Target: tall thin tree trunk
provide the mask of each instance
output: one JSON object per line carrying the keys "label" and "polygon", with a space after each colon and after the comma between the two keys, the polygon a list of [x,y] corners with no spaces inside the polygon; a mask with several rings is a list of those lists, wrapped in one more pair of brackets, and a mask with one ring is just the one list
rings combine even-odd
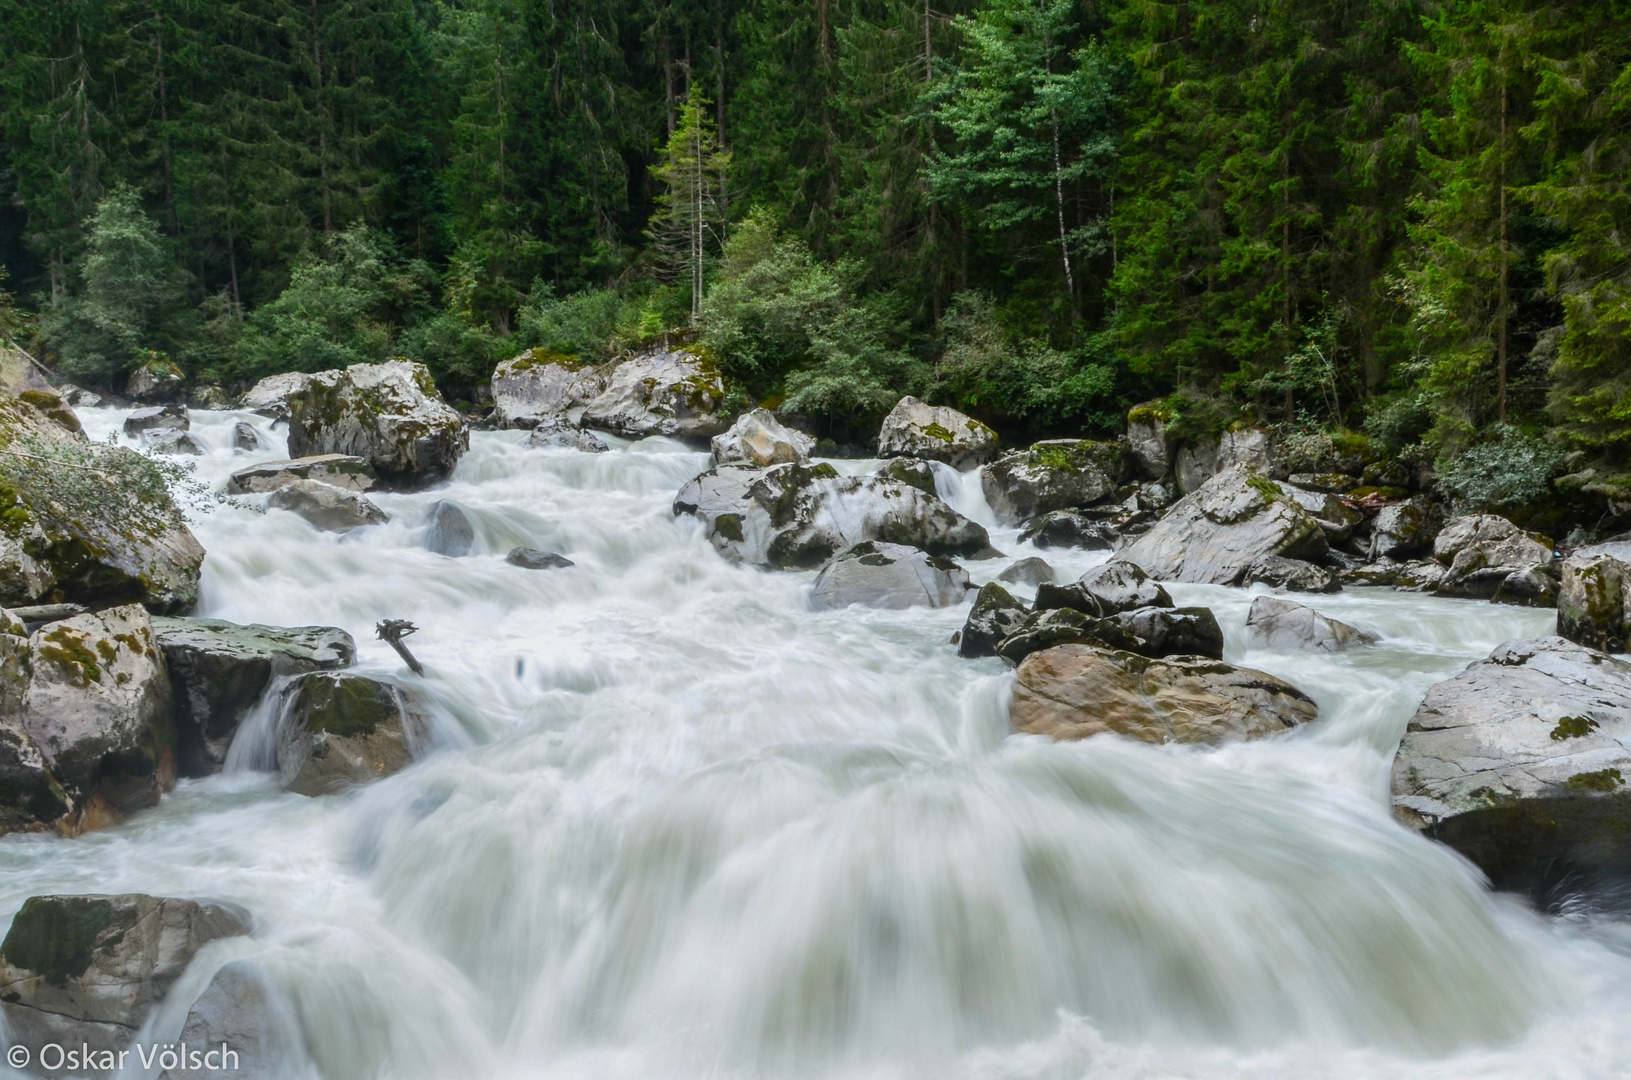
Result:
{"label": "tall thin tree trunk", "polygon": [[1068,247],[1062,187],[1062,166],[1059,133],[1059,125],[1055,114],[1052,125],[1054,177],[1056,193],[1056,204],[1063,268],[1067,286],[1067,291],[1071,297],[1073,310],[1075,297],[1073,276]]}
{"label": "tall thin tree trunk", "polygon": [[156,52],[155,69],[160,121],[163,134],[161,142],[161,163],[167,211],[172,237],[180,236],[179,222],[174,197],[170,137],[167,112],[167,90],[164,71],[163,34],[161,24],[156,31],[154,37]]}
{"label": "tall thin tree trunk", "polygon": [[1508,222],[1508,201],[1506,181],[1507,161],[1508,94],[1504,56],[1504,40],[1503,36],[1503,59],[1501,67],[1502,82],[1500,108],[1499,189],[1499,284],[1497,342],[1497,390],[1496,413],[1498,422],[1505,422],[1507,413],[1507,389],[1509,289]]}

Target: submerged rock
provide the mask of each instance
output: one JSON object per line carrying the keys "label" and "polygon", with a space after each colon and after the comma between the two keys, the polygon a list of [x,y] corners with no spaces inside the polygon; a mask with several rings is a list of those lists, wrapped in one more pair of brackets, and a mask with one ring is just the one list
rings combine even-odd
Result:
{"label": "submerged rock", "polygon": [[1357,646],[1374,643],[1376,639],[1371,635],[1347,624],[1330,618],[1292,601],[1271,597],[1257,597],[1252,604],[1246,621],[1247,641],[1251,647],[1284,650],[1304,650],[1326,652],[1340,652]]}
{"label": "submerged rock", "polygon": [[202,946],[216,939],[250,933],[248,916],[228,906],[183,899],[126,894],[37,896],[25,900],[0,947],[0,1005],[15,1043],[37,1048],[49,1043],[114,1052],[127,1047],[150,1012],[160,1004]]}
{"label": "submerged rock", "polygon": [[989,583],[980,588],[958,640],[958,655],[967,658],[995,656],[998,643],[1011,634],[1025,619],[1029,613],[1024,605],[996,583]]}
{"label": "submerged rock", "polygon": [[296,480],[273,489],[267,500],[268,507],[293,512],[321,531],[344,532],[359,527],[385,523],[389,518],[379,507],[361,493],[314,480]]}
{"label": "submerged rock", "polygon": [[575,565],[573,561],[559,554],[526,547],[518,547],[511,550],[506,557],[507,563],[526,569],[535,570],[563,568]]}
{"label": "submerged rock", "polygon": [[254,452],[263,448],[260,435],[252,425],[245,421],[238,421],[234,423],[231,436],[233,449],[237,451]]}
{"label": "submerged rock", "polygon": [[1121,538],[1115,529],[1103,523],[1069,511],[1052,511],[1029,521],[1020,533],[1019,542],[1029,542],[1042,549],[1057,548],[1075,548],[1089,550],[1112,550],[1118,546]]}
{"label": "submerged rock", "polygon": [[269,492],[296,480],[311,480],[357,492],[366,492],[375,486],[377,479],[374,469],[366,460],[352,455],[327,454],[258,464],[234,472],[229,479],[226,490],[231,494],[249,494]]}
{"label": "submerged rock", "polygon": [[447,500],[439,500],[431,507],[420,545],[432,552],[454,558],[467,556],[474,546],[475,534],[473,526],[464,512],[457,504]]}
{"label": "submerged rock", "polygon": [[614,369],[605,390],[588,403],[582,415],[581,424],[635,439],[658,435],[693,441],[709,439],[727,429],[727,420],[719,411],[726,397],[722,377],[713,363],[685,350],[656,347],[625,360]]}
{"label": "submerged rock", "polygon": [[827,463],[812,465],[789,464],[758,470],[744,466],[720,465],[686,483],[675,499],[674,513],[694,515],[704,522],[714,547],[731,560],[776,568],[809,568],[824,565],[833,555],[870,540],[901,544],[943,556],[976,556],[990,547],[987,531],[936,498],[906,484],[876,476],[842,477]]}
{"label": "submerged rock", "polygon": [[961,471],[976,467],[995,456],[998,444],[996,433],[985,425],[950,407],[930,406],[910,395],[901,399],[883,421],[877,444],[879,458],[908,457],[944,462]]}
{"label": "submerged rock", "polygon": [[1557,599],[1558,616],[1557,631],[1564,638],[1611,653],[1631,652],[1631,591],[1626,588],[1631,578],[1631,566],[1610,554],[1576,554],[1563,561],[1561,573],[1561,584]]}
{"label": "submerged rock", "polygon": [[1035,586],[1054,583],[1058,578],[1052,566],[1040,557],[1032,556],[1017,561],[998,575],[998,580],[1009,583]]}
{"label": "submerged rock", "polygon": [[1266,556],[1306,559],[1318,558],[1327,548],[1326,536],[1316,521],[1273,481],[1259,473],[1237,466],[1221,472],[1178,502],[1156,525],[1120,552],[1117,559],[1136,564],[1152,576],[1164,580],[1231,585],[1240,585],[1253,563]]}
{"label": "submerged rock", "polygon": [[982,490],[998,520],[1011,527],[1046,512],[1090,505],[1112,496],[1126,469],[1124,449],[1118,444],[1081,440],[1049,440],[1036,443],[1027,449],[1009,452],[985,467],[981,474]]}
{"label": "submerged rock", "polygon": [[357,675],[342,673],[316,673],[297,678],[286,691],[284,711],[278,727],[276,757],[283,789],[307,796],[332,794],[394,774],[412,763],[414,751],[428,739],[429,725],[397,687]]}
{"label": "submerged rock", "polygon": [[171,685],[148,613],[137,604],[78,615],[43,627],[29,638],[29,680],[22,704],[20,726],[40,750],[46,767],[74,800],[84,828],[117,821],[136,810],[156,805],[161,792],[173,786],[176,773]]}
{"label": "submerged rock", "polygon": [[179,776],[202,777],[220,771],[237,729],[276,678],[311,672],[347,668],[355,662],[356,646],[351,636],[339,628],[315,626],[287,628],[258,625],[240,625],[219,619],[154,618],[154,637],[163,654],[172,684],[176,757]]}
{"label": "submerged rock", "polygon": [[173,455],[202,456],[206,451],[204,444],[198,437],[189,432],[166,428],[145,431],[141,437],[143,448],[153,452]]}
{"label": "submerged rock", "polygon": [[1150,743],[1177,742],[1215,744],[1282,733],[1317,718],[1317,706],[1295,687],[1269,674],[1208,659],[1188,658],[1155,659],[1084,644],[1066,644],[1029,654],[1018,668],[1009,716],[1015,731],[1070,741],[1108,732]]}
{"label": "submerged rock", "polygon": [[769,410],[758,408],[740,415],[728,431],[711,439],[712,465],[743,463],[759,468],[791,463],[807,463],[815,441],[808,435],[786,427]]}
{"label": "submerged rock", "polygon": [[1539,888],[1572,874],[1625,876],[1631,868],[1631,665],[1558,636],[1507,642],[1457,676],[1431,687],[1403,737],[1392,771],[1395,814],[1474,861],[1499,888]]}
{"label": "submerged rock", "polygon": [[241,1080],[245,1077],[285,1076],[284,1070],[303,1062],[304,1055],[292,1017],[285,1014],[262,973],[248,961],[237,960],[223,966],[191,1006],[178,1038],[191,1052],[204,1055],[201,1068],[188,1067],[160,1073],[157,1080]]}
{"label": "submerged rock", "polygon": [[553,417],[540,422],[531,432],[526,445],[530,447],[554,447],[592,453],[603,453],[609,450],[608,444],[593,433],[577,427],[563,417]]}
{"label": "submerged rock", "polygon": [[832,560],[819,574],[812,588],[809,604],[813,610],[830,610],[857,604],[870,607],[895,609],[917,606],[942,607],[963,602],[969,587],[968,574],[956,563],[906,545],[869,541],[858,544]]}
{"label": "submerged rock", "polygon": [[187,611],[196,601],[203,552],[153,462],[126,448],[93,445],[53,423],[33,407],[17,399],[0,397],[0,451],[0,489],[0,605],[21,606],[52,597],[78,602],[101,603],[138,600],[157,611]]}
{"label": "submerged rock", "polygon": [[593,365],[566,354],[530,349],[497,365],[491,378],[494,423],[503,428],[535,428],[543,421],[567,417],[582,410],[606,388],[606,381]]}
{"label": "submerged rock", "polygon": [[448,478],[468,446],[468,431],[462,417],[442,400],[425,365],[401,359],[375,364],[358,364],[340,371],[318,372],[298,391],[289,396],[289,451],[295,458],[321,454],[346,454],[367,460],[384,485],[415,490]]}

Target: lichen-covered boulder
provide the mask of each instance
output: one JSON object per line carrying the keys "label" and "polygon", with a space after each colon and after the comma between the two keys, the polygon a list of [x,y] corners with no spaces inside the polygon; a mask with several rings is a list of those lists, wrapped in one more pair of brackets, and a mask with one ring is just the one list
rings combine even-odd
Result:
{"label": "lichen-covered boulder", "polygon": [[21,724],[31,672],[31,657],[26,626],[10,613],[0,609],[0,835],[13,831],[46,829],[64,818],[72,809],[71,801],[51,774],[41,753]]}
{"label": "lichen-covered boulder", "polygon": [[1304,560],[1268,555],[1254,560],[1248,567],[1241,583],[1247,585],[1262,583],[1288,591],[1321,593],[1339,591],[1342,585],[1333,574],[1322,567]]}
{"label": "lichen-covered boulder", "polygon": [[176,774],[171,682],[147,612],[137,604],[79,615],[40,627],[29,639],[29,680],[20,715],[20,726],[40,750],[47,768],[73,799],[87,828],[157,804],[161,792],[173,786]]}
{"label": "lichen-covered boulder", "polygon": [[110,1064],[89,1072],[112,1073],[112,1057],[131,1043],[148,1014],[163,1001],[201,948],[213,940],[250,933],[248,916],[235,908],[192,900],[128,894],[41,896],[27,898],[0,945],[0,1003],[14,1043],[34,1048],[50,1043],[88,1049]]}
{"label": "lichen-covered boulder", "polygon": [[239,402],[240,407],[275,420],[287,419],[290,411],[290,401],[305,390],[314,376],[303,372],[287,372],[264,377],[243,395]]}
{"label": "lichen-covered boulder", "polygon": [[812,586],[809,603],[812,610],[833,610],[856,604],[868,607],[895,609],[917,606],[944,607],[962,602],[969,587],[968,574],[955,562],[905,545],[868,541],[856,545],[827,563]]}
{"label": "lichen-covered boulder", "polygon": [[385,486],[413,490],[447,479],[468,447],[468,429],[461,415],[442,400],[425,365],[401,359],[314,374],[303,388],[289,396],[289,452],[296,458],[321,454],[346,454],[366,459]]}
{"label": "lichen-covered boulder", "polygon": [[1248,644],[1253,647],[1281,650],[1300,650],[1326,652],[1341,652],[1360,645],[1375,643],[1373,636],[1350,625],[1330,618],[1292,601],[1271,597],[1256,597],[1249,611],[1246,626]]}
{"label": "lichen-covered boulder", "polygon": [[1171,418],[1170,412],[1158,403],[1152,402],[1136,406],[1129,411],[1127,419],[1127,435],[1130,455],[1138,470],[1148,480],[1160,480],[1172,470],[1175,440],[1167,430],[1166,424]]}
{"label": "lichen-covered boulder", "polygon": [[1432,557],[1449,566],[1461,551],[1478,544],[1497,543],[1526,534],[1507,519],[1494,514],[1475,514],[1461,516],[1448,521],[1434,539],[1432,545]]}
{"label": "lichen-covered boulder", "polygon": [[726,432],[711,440],[712,465],[743,463],[759,468],[791,463],[807,463],[814,446],[814,439],[804,433],[785,427],[769,410],[758,408],[741,415]]}
{"label": "lichen-covered boulder", "polygon": [[534,427],[525,444],[529,447],[550,447],[592,453],[603,453],[609,450],[608,444],[592,432],[580,428],[564,417],[551,417],[543,420]]}
{"label": "lichen-covered boulder", "polygon": [[1053,584],[1057,579],[1057,574],[1053,567],[1040,557],[1032,556],[1017,561],[998,575],[998,580],[1012,584],[1027,585],[1034,587],[1044,584]]}
{"label": "lichen-covered boulder", "polygon": [[220,771],[237,729],[276,678],[348,667],[355,662],[356,646],[351,636],[339,628],[315,626],[287,628],[253,624],[241,625],[217,619],[158,617],[153,620],[154,637],[163,654],[172,685],[176,759],[179,776],[202,777]]}
{"label": "lichen-covered boulder", "polygon": [[268,492],[297,480],[310,480],[357,492],[366,492],[376,485],[377,477],[373,467],[364,458],[341,454],[323,454],[296,459],[267,462],[236,471],[228,478],[227,491],[231,494],[251,494]]}
{"label": "lichen-covered boulder", "polygon": [[877,443],[879,458],[910,457],[944,462],[961,471],[976,467],[995,457],[998,445],[996,433],[984,424],[950,407],[928,405],[911,395],[901,399],[883,421]]}
{"label": "lichen-covered boulder", "polygon": [[727,429],[728,421],[720,412],[725,396],[724,381],[716,366],[708,359],[679,348],[658,347],[632,356],[614,368],[605,390],[585,406],[580,424],[633,439],[658,435],[692,441],[707,440]]}
{"label": "lichen-covered boulder", "polygon": [[1530,536],[1514,529],[1513,533],[1497,539],[1492,537],[1465,544],[1456,551],[1448,572],[1434,592],[1441,596],[1487,599],[1493,597],[1507,579],[1513,575],[1537,569],[1544,573],[1553,571],[1551,549]]}
{"label": "lichen-covered boulder", "polygon": [[165,402],[178,400],[181,396],[184,383],[182,371],[166,359],[153,359],[138,366],[127,378],[125,390],[126,396],[137,401],[150,402]]}
{"label": "lichen-covered boulder", "polygon": [[1592,648],[1614,653],[1631,651],[1631,591],[1626,588],[1631,578],[1631,566],[1612,555],[1576,553],[1564,560],[1561,570],[1561,583],[1556,602],[1558,611],[1557,631],[1560,636]]}
{"label": "lichen-covered boulder", "polygon": [[19,400],[34,407],[48,419],[71,434],[79,434],[83,432],[83,424],[62,396],[50,391],[24,390],[16,395]]}
{"label": "lichen-covered boulder", "polygon": [[134,410],[123,420],[122,429],[124,434],[133,438],[154,430],[167,429],[185,431],[190,429],[190,416],[186,406],[178,404],[168,404],[145,407]]}
{"label": "lichen-covered boulder", "polygon": [[1462,853],[1487,873],[1498,888],[1531,888],[1551,884],[1567,876],[1603,873],[1623,877],[1631,868],[1631,664],[1558,636],[1507,642],[1457,676],[1432,687],[1409,724],[1393,766],[1393,795],[1396,815]]}
{"label": "lichen-covered boulder", "polygon": [[1120,552],[1117,559],[1135,564],[1156,579],[1229,585],[1239,585],[1254,562],[1267,555],[1312,560],[1327,551],[1326,535],[1311,515],[1285,494],[1279,484],[1245,466],[1235,466],[1222,472],[1176,503],[1158,523]]}
{"label": "lichen-covered boulder", "polygon": [[1319,491],[1302,488],[1288,482],[1281,485],[1282,491],[1312,516],[1326,534],[1329,543],[1338,544],[1348,539],[1363,520],[1363,513],[1350,507],[1335,495]]}
{"label": "lichen-covered boulder", "polygon": [[986,529],[962,516],[937,498],[907,484],[875,476],[842,477],[827,463],[812,465],[788,464],[761,470],[731,465],[718,466],[689,481],[675,498],[674,514],[691,514],[704,522],[713,546],[730,560],[774,568],[812,568],[821,566],[838,553],[870,540],[905,545],[939,556],[976,556],[990,548]]}
{"label": "lichen-covered boulder", "polygon": [[1418,495],[1407,500],[1383,506],[1371,524],[1371,536],[1370,557],[1372,561],[1383,559],[1405,560],[1410,556],[1428,551],[1443,524],[1442,512],[1438,505],[1425,497]]}
{"label": "lichen-covered boulder", "polygon": [[475,530],[467,515],[457,504],[447,500],[439,500],[431,507],[421,539],[421,545],[434,553],[456,558],[465,556],[472,550],[475,540]]}
{"label": "lichen-covered boulder", "polygon": [[1091,505],[1113,495],[1125,472],[1125,452],[1119,444],[1078,440],[1046,440],[1025,449],[1006,453],[983,469],[981,476],[982,489],[997,519],[1010,527],[1047,512]]}
{"label": "lichen-covered boulder", "polygon": [[928,461],[906,457],[889,458],[877,471],[876,475],[901,482],[918,489],[929,495],[938,497],[938,488],[933,467]]}
{"label": "lichen-covered boulder", "polygon": [[1055,510],[1041,515],[1026,523],[1019,536],[1020,543],[1028,542],[1041,549],[1060,548],[1073,548],[1089,550],[1112,550],[1119,546],[1121,538],[1114,528],[1104,523],[1070,511]]}
{"label": "lichen-covered boulder", "polygon": [[348,673],[317,673],[299,677],[288,687],[277,736],[276,758],[283,789],[307,796],[334,794],[393,774],[408,766],[429,735],[429,723],[400,689],[385,683]]}
{"label": "lichen-covered boulder", "polygon": [[321,531],[344,532],[359,527],[386,523],[388,515],[364,495],[355,491],[314,480],[295,480],[276,488],[267,496],[267,506],[296,514]]}
{"label": "lichen-covered boulder", "polygon": [[606,389],[606,380],[594,366],[570,355],[537,349],[530,349],[497,365],[491,378],[491,389],[494,403],[493,421],[502,428],[533,428],[546,419],[568,416],[574,420],[588,404]]}
{"label": "lichen-covered boulder", "polygon": [[1155,660],[1126,651],[1105,649],[1085,644],[1064,644],[1029,654],[1018,667],[1009,716],[1015,731],[1071,741],[1109,732],[1149,743],[1200,743],[1209,745],[1282,733],[1317,718],[1317,706],[1294,686],[1268,674],[1215,660],[1180,657]]}
{"label": "lichen-covered boulder", "polygon": [[1271,436],[1266,430],[1243,427],[1226,431],[1214,439],[1181,447],[1176,455],[1174,472],[1178,488],[1184,495],[1195,491],[1216,475],[1239,465],[1257,472],[1268,473],[1271,467]]}
{"label": "lichen-covered boulder", "polygon": [[1536,566],[1515,570],[1500,582],[1491,598],[1491,602],[1521,606],[1549,608],[1556,607],[1560,590],[1556,566]]}
{"label": "lichen-covered boulder", "polygon": [[995,656],[997,644],[1015,630],[1025,619],[1029,613],[1024,605],[996,583],[988,583],[980,588],[958,639],[958,655],[967,658]]}

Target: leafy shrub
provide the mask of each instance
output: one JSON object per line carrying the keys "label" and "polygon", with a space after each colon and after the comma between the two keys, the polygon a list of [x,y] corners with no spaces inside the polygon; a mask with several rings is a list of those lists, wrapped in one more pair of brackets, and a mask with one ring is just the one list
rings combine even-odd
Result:
{"label": "leafy shrub", "polygon": [[562,297],[555,296],[553,286],[537,279],[519,313],[517,340],[525,346],[604,361],[615,355],[622,333],[639,322],[642,306],[638,300],[627,299],[613,289],[588,290]]}
{"label": "leafy shrub", "polygon": [[1412,392],[1374,407],[1364,423],[1365,431],[1388,449],[1395,451],[1419,441],[1434,427],[1435,415],[1430,398],[1423,392]]}
{"label": "leafy shrub", "polygon": [[1331,469],[1337,456],[1337,449],[1330,434],[1312,428],[1288,425],[1275,433],[1276,457],[1292,472],[1322,472]]}
{"label": "leafy shrub", "polygon": [[1438,483],[1460,503],[1474,509],[1489,509],[1538,500],[1551,492],[1551,480],[1562,471],[1566,455],[1561,449],[1541,438],[1530,435],[1511,425],[1496,425],[1491,432],[1491,438],[1437,464]]}

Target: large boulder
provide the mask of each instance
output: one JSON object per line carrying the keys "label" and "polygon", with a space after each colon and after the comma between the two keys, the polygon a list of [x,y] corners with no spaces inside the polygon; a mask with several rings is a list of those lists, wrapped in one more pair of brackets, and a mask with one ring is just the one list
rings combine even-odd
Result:
{"label": "large boulder", "polygon": [[303,388],[289,397],[289,453],[296,458],[321,454],[344,454],[363,458],[372,466],[385,486],[415,490],[448,478],[468,446],[468,429],[462,417],[442,400],[425,365],[401,359],[374,364],[357,364],[343,370],[315,373]]}
{"label": "large boulder", "polygon": [[1447,574],[1436,590],[1437,595],[1484,599],[1492,598],[1509,578],[1538,571],[1544,575],[1553,572],[1551,549],[1530,536],[1514,530],[1514,534],[1500,539],[1489,538],[1468,544],[1456,552]]}
{"label": "large boulder", "polygon": [[184,382],[181,370],[167,359],[152,359],[138,366],[127,378],[125,390],[126,396],[136,401],[149,402],[165,402],[178,400],[182,394]]}
{"label": "large boulder", "polygon": [[164,429],[186,431],[190,429],[190,415],[186,406],[178,404],[168,404],[139,408],[133,411],[123,420],[122,429],[124,434],[134,438],[148,432]]}
{"label": "large boulder", "polygon": [[1175,441],[1166,428],[1166,423],[1171,417],[1169,411],[1157,403],[1151,402],[1131,408],[1127,418],[1127,432],[1129,452],[1140,474],[1148,480],[1160,480],[1171,471]]}
{"label": "large boulder", "polygon": [[260,701],[275,678],[349,667],[356,658],[355,640],[342,629],[317,626],[286,628],[251,624],[241,625],[216,619],[158,617],[153,620],[154,636],[163,654],[172,685],[175,746],[178,774],[185,777],[205,776],[220,771],[237,728]]}
{"label": "large boulder", "polygon": [[594,366],[572,356],[535,349],[530,349],[497,365],[491,378],[494,423],[505,428],[534,428],[544,420],[564,416],[575,419],[590,402],[604,391],[607,382]]}
{"label": "large boulder", "polygon": [[[58,393],[59,388],[54,386],[49,372],[26,351],[0,339],[0,394],[14,396],[27,392],[41,392]],[[59,390],[65,399],[69,392],[78,389],[66,383]]]}
{"label": "large boulder", "polygon": [[315,480],[296,480],[273,489],[267,499],[267,507],[292,512],[321,531],[344,532],[359,527],[385,523],[389,516],[362,493]]}
{"label": "large boulder", "polygon": [[914,458],[899,457],[886,460],[876,472],[878,476],[899,481],[938,498],[938,486],[933,466],[930,462]]}
{"label": "large boulder", "polygon": [[393,774],[410,765],[415,752],[429,737],[429,723],[398,687],[350,673],[316,673],[299,677],[288,686],[277,735],[276,758],[283,789],[309,797],[337,793]]}
{"label": "large boulder", "polygon": [[26,626],[11,614],[0,609],[0,835],[17,830],[37,830],[53,826],[72,810],[71,801],[49,771],[42,753],[20,724],[31,674],[31,656]]}
{"label": "large boulder", "polygon": [[367,492],[377,484],[377,475],[367,460],[357,456],[341,454],[324,454],[295,459],[261,463],[232,473],[228,481],[227,490],[229,494],[251,494],[268,492],[297,480],[311,480],[357,492]]}
{"label": "large boulder", "polygon": [[1326,492],[1302,488],[1290,483],[1281,484],[1282,491],[1312,516],[1326,534],[1328,541],[1334,545],[1348,539],[1363,520],[1363,513],[1349,506],[1338,496]]}
{"label": "large boulder", "polygon": [[284,420],[289,416],[291,400],[303,392],[314,377],[311,373],[297,372],[287,372],[264,377],[243,395],[239,402],[240,407],[275,420]]}
{"label": "large boulder", "polygon": [[1564,638],[1611,653],[1631,652],[1631,591],[1626,588],[1631,578],[1631,565],[1609,554],[1575,554],[1563,561],[1557,605],[1558,613],[1557,632]]}
{"label": "large boulder", "polygon": [[592,432],[580,428],[564,417],[545,418],[534,427],[525,444],[529,447],[549,447],[574,450],[591,453],[603,453],[609,450],[608,444]]}
{"label": "large boulder", "polygon": [[586,405],[580,423],[632,439],[659,435],[692,441],[703,441],[726,430],[728,423],[720,411],[726,396],[722,377],[713,362],[684,350],[658,347],[626,359],[613,370],[605,390]]}
{"label": "large boulder", "polygon": [[982,489],[998,521],[1012,527],[1048,511],[1070,509],[1099,502],[1113,495],[1126,469],[1125,452],[1119,444],[1078,440],[1046,440],[1025,449],[1009,452],[985,467],[981,475]]}
{"label": "large boulder", "polygon": [[842,477],[827,463],[812,465],[788,464],[761,470],[739,465],[716,466],[687,483],[676,496],[674,514],[691,514],[704,522],[712,545],[730,560],[775,568],[814,568],[862,542],[876,541],[911,546],[939,556],[977,556],[990,548],[986,529],[962,516],[937,498],[907,484],[877,476]]}
{"label": "large boulder", "polygon": [[[1173,602],[1165,589],[1134,563],[1117,558],[1087,571],[1075,583],[1079,591],[1095,605],[1091,613],[1107,615],[1149,606],[1172,607]],[[1084,607],[1079,610],[1090,611]]]}
{"label": "large boulder", "polygon": [[1404,501],[1383,506],[1372,521],[1370,530],[1371,542],[1369,555],[1372,561],[1383,559],[1401,560],[1428,551],[1443,524],[1442,512],[1438,505],[1424,496],[1418,495]]}
{"label": "large boulder", "polygon": [[255,428],[249,422],[240,420],[234,423],[231,434],[231,441],[234,451],[254,452],[263,448],[261,437]]}
{"label": "large boulder", "polygon": [[192,900],[127,894],[34,896],[25,901],[0,945],[0,1008],[9,1026],[11,1042],[35,1049],[50,1043],[96,1053],[98,1066],[86,1072],[112,1073],[114,1056],[129,1045],[150,1012],[159,1005],[203,946],[217,939],[250,933],[249,918],[234,908]]}
{"label": "large boulder", "polygon": [[55,424],[71,434],[83,434],[83,426],[77,415],[64,399],[54,392],[25,390],[16,395],[19,400],[32,406]]}
{"label": "large boulder", "polygon": [[1258,558],[1251,563],[1241,581],[1242,585],[1263,584],[1288,591],[1307,592],[1332,592],[1341,590],[1341,582],[1323,567],[1300,559],[1290,559],[1275,555],[1265,555]]}
{"label": "large boulder", "polygon": [[64,430],[31,406],[15,398],[0,398],[0,597],[0,605],[26,605],[60,592],[63,598],[79,602],[140,601],[157,611],[187,610],[196,602],[203,553],[153,462],[128,449],[95,444]]}
{"label": "large boulder", "polygon": [[85,828],[120,819],[136,810],[156,805],[161,792],[173,786],[176,774],[171,682],[148,613],[137,604],[74,616],[42,627],[29,638],[29,679],[20,714],[20,726],[40,750],[46,767],[73,799]]}
{"label": "large boulder", "polygon": [[1068,741],[1107,732],[1151,743],[1179,742],[1213,744],[1283,733],[1316,718],[1318,707],[1295,687],[1269,674],[1208,659],[1181,657],[1154,660],[1130,652],[1105,649],[1085,644],[1065,644],[1029,654],[1019,666],[1009,713],[1014,730]]}
{"label": "large boulder", "polygon": [[911,395],[901,399],[883,421],[877,444],[879,458],[910,457],[944,462],[961,471],[976,467],[995,457],[998,445],[997,433],[985,425],[950,407],[928,405]]}
{"label": "large boulder", "polygon": [[814,439],[804,433],[785,427],[769,410],[758,408],[741,415],[726,432],[713,438],[711,442],[712,465],[742,463],[758,468],[791,463],[807,463],[814,446]]}
{"label": "large boulder", "polygon": [[1248,467],[1235,466],[1223,471],[1175,504],[1157,524],[1120,552],[1117,559],[1136,564],[1156,579],[1229,585],[1240,585],[1252,564],[1265,555],[1314,560],[1328,549],[1324,532],[1310,514],[1285,494],[1280,485]]}
{"label": "large boulder", "polygon": [[1292,601],[1271,597],[1256,597],[1249,610],[1246,625],[1248,645],[1255,648],[1333,652],[1339,652],[1376,641],[1373,636],[1350,625],[1330,618]]}
{"label": "large boulder", "polygon": [[1396,815],[1461,852],[1487,873],[1498,888],[1537,888],[1573,875],[1631,875],[1631,664],[1557,636],[1507,642],[1454,678],[1433,686],[1407,727],[1392,771]]}
{"label": "large boulder", "polygon": [[1254,428],[1239,428],[1224,432],[1215,439],[1182,447],[1176,455],[1174,473],[1179,490],[1186,494],[1196,491],[1215,475],[1238,466],[1265,473],[1270,470],[1271,437],[1267,431]]}
{"label": "large boulder", "polygon": [[972,658],[996,655],[996,645],[1020,626],[1029,614],[1026,607],[998,584],[993,582],[981,587],[958,638],[958,656]]}
{"label": "large boulder", "polygon": [[808,602],[813,610],[833,610],[856,604],[869,607],[896,609],[918,606],[941,607],[962,603],[969,588],[968,574],[956,563],[907,545],[870,541],[858,544],[829,562],[817,577]]}
{"label": "large boulder", "polygon": [[1055,510],[1041,515],[1026,523],[1019,536],[1019,542],[1030,543],[1041,549],[1058,548],[1075,548],[1089,550],[1112,550],[1119,545],[1121,538],[1114,528],[1102,522],[1071,511]]}

